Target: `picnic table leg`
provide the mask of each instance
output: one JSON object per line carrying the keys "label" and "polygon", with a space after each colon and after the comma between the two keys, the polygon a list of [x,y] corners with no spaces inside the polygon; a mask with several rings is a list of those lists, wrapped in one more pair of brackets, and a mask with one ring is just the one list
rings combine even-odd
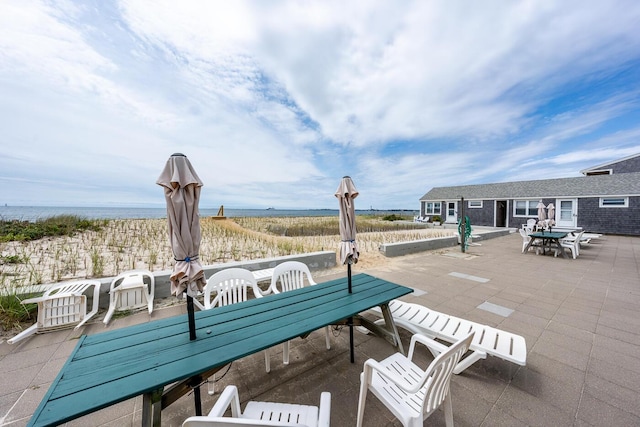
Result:
{"label": "picnic table leg", "polygon": [[561,256],[562,258],[566,258],[565,252],[559,241],[559,239],[554,239],[554,241],[556,245],[557,251]]}
{"label": "picnic table leg", "polygon": [[143,394],[142,417],[142,427],[161,427],[161,412],[163,388],[162,388]]}
{"label": "picnic table leg", "polygon": [[396,326],[389,308],[388,304],[384,304],[380,306],[385,322],[386,327],[390,333],[392,333],[395,338],[396,342],[396,346],[401,354],[406,355],[405,351]]}
{"label": "picnic table leg", "polygon": [[531,246],[532,246],[535,239],[536,238],[530,238],[528,243],[523,252],[523,254],[527,254]]}

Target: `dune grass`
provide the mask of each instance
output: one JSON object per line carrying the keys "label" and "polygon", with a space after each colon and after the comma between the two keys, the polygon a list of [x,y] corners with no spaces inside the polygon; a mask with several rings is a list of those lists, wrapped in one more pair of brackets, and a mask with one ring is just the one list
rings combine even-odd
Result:
{"label": "dune grass", "polygon": [[[130,269],[142,268],[154,271],[171,269],[175,263],[169,242],[166,219],[131,219],[127,220],[106,220],[85,225],[81,222],[59,234],[35,239],[18,239],[10,241],[0,241],[0,288],[15,289],[36,284],[57,282],[76,278],[101,277],[113,276]],[[201,223],[202,238],[199,257],[204,265],[273,257],[326,250],[335,251],[339,243],[338,219],[334,217],[286,217],[266,218],[247,217],[222,220],[202,218]],[[449,230],[433,230],[407,222],[385,221],[378,217],[357,216],[358,240],[361,253],[377,252],[380,244],[421,239],[452,234]]]}

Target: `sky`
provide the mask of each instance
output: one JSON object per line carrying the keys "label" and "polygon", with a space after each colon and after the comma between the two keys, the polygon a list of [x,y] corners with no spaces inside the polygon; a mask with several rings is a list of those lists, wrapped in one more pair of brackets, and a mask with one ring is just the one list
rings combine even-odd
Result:
{"label": "sky", "polygon": [[351,176],[359,192],[355,208],[419,210],[419,198],[434,187],[579,176],[582,169],[640,153],[640,2],[633,0],[378,1],[374,0],[332,1],[79,0],[75,1],[1,0],[0,5],[0,204],[27,206],[69,206],[164,207],[164,191],[155,183],[171,153],[185,153],[203,182],[199,207],[303,209],[338,208],[335,192],[343,175]]}

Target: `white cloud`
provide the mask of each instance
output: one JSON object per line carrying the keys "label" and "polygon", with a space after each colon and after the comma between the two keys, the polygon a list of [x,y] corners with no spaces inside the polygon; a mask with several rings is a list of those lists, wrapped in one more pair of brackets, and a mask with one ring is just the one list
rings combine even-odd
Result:
{"label": "white cloud", "polygon": [[634,82],[630,64],[640,62],[640,4],[634,1],[490,2],[481,4],[411,1],[284,1],[273,3],[242,1],[227,3],[186,0],[180,2],[129,0],[86,3],[58,1],[10,0],[0,3],[0,124],[5,132],[0,145],[0,181],[17,188],[8,199],[65,203],[164,202],[154,180],[172,152],[187,153],[205,182],[203,198],[210,206],[225,205],[296,207],[333,207],[332,193],[342,175],[351,174],[362,193],[358,201],[366,207],[412,207],[430,187],[534,178],[554,172],[559,176],[576,175],[580,169],[637,151],[637,114],[640,83]]}

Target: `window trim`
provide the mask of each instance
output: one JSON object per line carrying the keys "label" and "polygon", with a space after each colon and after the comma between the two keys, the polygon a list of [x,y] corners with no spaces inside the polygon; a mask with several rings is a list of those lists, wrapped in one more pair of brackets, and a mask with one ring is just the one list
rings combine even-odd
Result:
{"label": "window trim", "polygon": [[[441,215],[442,209],[442,202],[425,202],[424,210],[424,214],[427,215],[432,216],[437,215]],[[430,207],[433,209],[429,210],[429,205],[433,205]],[[438,205],[437,213],[436,211],[436,205]]]}
{"label": "window trim", "polygon": [[[600,197],[599,200],[599,207],[602,208],[628,208],[629,206],[629,197],[624,196],[618,197],[614,197],[608,196],[610,197]],[[624,204],[605,204],[605,200],[622,200]]]}
{"label": "window trim", "polygon": [[[468,200],[468,208],[473,209],[479,209],[483,208],[483,200]],[[476,205],[472,205],[473,202]]]}
{"label": "window trim", "polygon": [[[537,217],[537,205],[540,200],[538,199],[532,200],[534,199],[513,199],[513,218],[526,218]],[[523,215],[517,213],[518,206],[518,202],[523,202],[527,203],[526,211],[528,212]],[[534,214],[530,212],[535,211]],[[533,203],[533,208],[532,206]]]}

